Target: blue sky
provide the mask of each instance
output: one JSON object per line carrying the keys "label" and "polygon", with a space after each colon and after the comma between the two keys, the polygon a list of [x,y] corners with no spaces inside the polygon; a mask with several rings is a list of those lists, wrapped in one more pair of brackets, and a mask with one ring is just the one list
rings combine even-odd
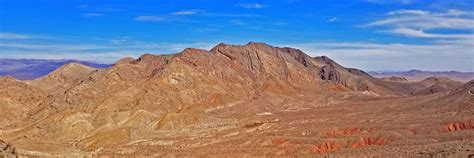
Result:
{"label": "blue sky", "polygon": [[276,46],[289,46],[301,49],[312,56],[326,55],[347,67],[354,67],[366,70],[410,70],[408,69],[474,71],[474,4],[468,0],[352,0],[224,0],[153,0],[136,0],[132,1],[118,0],[70,0],[66,1],[46,0],[0,0],[0,58],[76,59],[110,63],[127,56],[137,57],[145,53],[161,54],[176,53],[187,47],[208,49],[221,42],[232,44],[245,44],[250,41],[264,42]]}

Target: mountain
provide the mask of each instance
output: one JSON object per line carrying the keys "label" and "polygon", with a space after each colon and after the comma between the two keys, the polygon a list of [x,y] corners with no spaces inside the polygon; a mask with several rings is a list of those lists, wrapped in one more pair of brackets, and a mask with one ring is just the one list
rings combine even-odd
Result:
{"label": "mountain", "polygon": [[425,85],[426,88],[423,89],[415,92],[412,94],[417,95],[423,95],[432,94],[440,92],[447,91],[451,90],[462,85],[464,83],[457,81],[451,80],[450,78],[444,77],[430,77],[418,82],[419,83]]}
{"label": "mountain", "polygon": [[9,77],[0,78],[0,106],[0,142],[5,146],[4,153],[26,156],[98,156],[145,156],[166,157],[205,156],[239,157],[246,156],[285,156],[296,155],[305,157],[334,155],[343,156],[388,156],[396,154],[403,156],[464,156],[472,151],[473,130],[472,119],[472,81],[465,84],[443,78],[430,78],[420,82],[397,82],[378,79],[359,69],[345,67],[325,56],[311,57],[298,49],[274,47],[263,43],[252,42],[245,45],[218,44],[210,50],[188,48],[176,54],[159,55],[145,54],[136,59],[124,58],[107,68],[96,68],[77,63],[65,64],[43,77],[25,81]]}
{"label": "mountain", "polygon": [[55,70],[61,66],[65,64],[72,63],[78,63],[89,66],[97,68],[106,68],[111,65],[106,64],[102,64],[91,62],[82,61],[74,60],[56,60],[34,59],[0,59],[0,76],[11,76],[21,80],[30,80],[38,78],[46,75]]}
{"label": "mountain", "polygon": [[379,78],[391,77],[394,76],[399,77],[403,77],[411,81],[420,81],[426,78],[433,77],[447,77],[452,79],[455,80],[463,82],[467,82],[474,79],[474,72],[469,72],[449,71],[425,71],[415,70],[412,70],[408,71],[379,71],[381,72],[374,71],[368,72],[373,76]]}

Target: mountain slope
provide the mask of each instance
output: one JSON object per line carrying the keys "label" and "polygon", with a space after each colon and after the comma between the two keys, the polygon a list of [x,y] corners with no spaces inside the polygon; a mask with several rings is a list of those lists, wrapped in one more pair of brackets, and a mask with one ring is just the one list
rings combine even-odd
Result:
{"label": "mountain slope", "polygon": [[30,85],[24,83],[11,77],[0,77],[0,114],[2,115],[0,120],[0,128],[2,128],[13,123],[19,122],[29,116],[29,112],[35,108],[41,105],[47,95],[40,89]]}
{"label": "mountain slope", "polygon": [[419,83],[425,86],[426,88],[423,89],[415,92],[412,94],[417,95],[424,95],[431,94],[435,93],[448,91],[462,85],[464,83],[457,81],[451,80],[450,78],[444,77],[432,77],[428,78],[418,82]]}

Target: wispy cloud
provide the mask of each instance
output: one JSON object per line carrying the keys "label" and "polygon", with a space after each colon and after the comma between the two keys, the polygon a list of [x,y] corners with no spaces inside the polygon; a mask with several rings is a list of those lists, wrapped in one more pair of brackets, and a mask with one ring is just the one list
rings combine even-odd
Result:
{"label": "wispy cloud", "polygon": [[331,23],[334,22],[335,22],[339,19],[337,17],[333,17],[329,19],[328,18],[327,22]]}
{"label": "wispy cloud", "polygon": [[214,17],[221,17],[238,18],[256,18],[263,17],[262,15],[256,14],[245,14],[229,13],[204,13],[201,15],[205,16]]}
{"label": "wispy cloud", "polygon": [[454,42],[450,39],[449,43],[417,44],[387,43],[374,43],[352,42],[307,43],[293,44],[288,44],[287,46],[298,48],[313,56],[318,56],[325,55],[336,60],[336,61],[345,66],[359,68],[366,70],[392,70],[396,69],[401,70],[419,69],[428,70],[450,70],[473,71],[472,62],[474,60],[474,56],[472,56],[472,50],[474,50],[474,45],[468,43],[458,42]]}
{"label": "wispy cloud", "polygon": [[207,12],[204,10],[194,9],[192,10],[182,10],[174,12],[168,13],[170,14],[152,15],[146,15],[136,16],[135,19],[136,21],[147,22],[159,22],[164,21],[185,22],[197,22],[199,21],[190,19],[190,15],[199,15],[199,17],[197,16],[192,17],[194,18],[205,17],[213,18],[217,18],[221,17],[226,18],[258,18],[263,16],[257,14],[233,13],[211,12]]}
{"label": "wispy cloud", "polygon": [[393,3],[402,4],[412,4],[417,2],[420,0],[366,0],[366,2],[380,4],[395,4]]}
{"label": "wispy cloud", "polygon": [[472,32],[474,29],[474,13],[460,10],[448,10],[444,12],[434,12],[423,10],[396,10],[394,11],[388,12],[384,18],[371,22],[365,25],[367,27],[373,27],[382,29],[380,32],[388,33],[396,35],[414,38],[418,38],[431,39],[431,42],[437,42],[442,39],[446,44],[448,40],[452,40],[451,44],[460,43],[466,43],[474,41],[474,35]]}
{"label": "wispy cloud", "polygon": [[191,20],[185,20],[184,21],[183,16],[188,15],[193,15],[197,14],[202,11],[200,10],[180,10],[182,11],[178,11],[167,14],[157,15],[146,15],[136,16],[135,19],[136,21],[145,22],[156,22],[169,21],[173,21],[188,22]]}
{"label": "wispy cloud", "polygon": [[420,10],[410,10],[400,9],[402,10],[397,10],[388,12],[387,15],[404,15],[408,14],[421,15],[428,15],[431,13],[426,11]]}
{"label": "wispy cloud", "polygon": [[229,22],[234,25],[247,25],[247,23],[239,19],[232,19],[234,20],[230,20]]}
{"label": "wispy cloud", "polygon": [[388,16],[380,20],[375,21],[368,24],[365,26],[377,26],[386,27],[405,28],[422,29],[426,30],[431,29],[463,29],[474,30],[474,18],[466,12],[457,10],[451,10],[447,12],[441,13],[433,13],[428,11],[414,10],[398,10],[387,13]]}
{"label": "wispy cloud", "polygon": [[234,19],[229,21],[230,24],[233,25],[240,27],[244,29],[248,29],[261,31],[265,31],[276,32],[281,30],[279,30],[271,27],[274,25],[285,25],[281,22],[276,23],[272,22],[270,23],[260,22],[252,22],[244,21],[240,19]]}
{"label": "wispy cloud", "polygon": [[87,4],[84,4],[76,6],[76,8],[87,11],[94,12],[103,12],[107,13],[118,12],[124,11],[123,9],[115,7],[116,6],[108,5],[99,5]]}
{"label": "wispy cloud", "polygon": [[200,10],[181,10],[183,11],[179,11],[171,13],[173,15],[192,15],[197,14],[202,11]]}
{"label": "wispy cloud", "polygon": [[255,26],[249,26],[246,28],[250,29],[262,31],[277,32],[282,30],[280,30],[267,27]]}
{"label": "wispy cloud", "polygon": [[262,4],[258,3],[241,3],[243,4],[239,4],[239,6],[244,8],[251,9],[260,9],[266,7]]}
{"label": "wispy cloud", "polygon": [[114,44],[125,44],[131,40],[132,38],[133,40],[133,37],[125,36],[121,37],[120,37],[112,39],[104,39],[107,40],[111,43]]}
{"label": "wispy cloud", "polygon": [[80,14],[84,17],[100,17],[105,15],[101,13],[83,13],[85,14]]}
{"label": "wispy cloud", "polygon": [[382,19],[376,20],[365,25],[367,27],[381,29],[377,32],[389,33],[393,35],[415,38],[425,39],[424,44],[378,43],[322,43],[302,45],[304,48],[315,54],[323,54],[333,56],[338,60],[345,63],[350,66],[363,68],[367,70],[374,70],[373,67],[377,67],[377,69],[392,69],[394,68],[409,69],[444,70],[454,70],[473,71],[472,62],[474,58],[471,51],[474,50],[474,35],[472,32],[474,29],[474,13],[460,10],[449,10],[442,12],[435,12],[424,10],[402,10],[389,11]]}
{"label": "wispy cloud", "polygon": [[464,39],[474,39],[474,34],[442,34],[426,33],[422,30],[416,30],[408,28],[395,28],[395,29],[388,31],[395,34],[398,34],[410,37],[430,38],[445,38]]}
{"label": "wispy cloud", "polygon": [[220,31],[220,29],[211,27],[208,27],[204,28],[199,28],[193,29],[197,32],[211,32]]}
{"label": "wispy cloud", "polygon": [[33,37],[30,35],[21,34],[11,33],[0,33],[0,39],[29,39]]}
{"label": "wispy cloud", "polygon": [[137,21],[150,22],[155,22],[164,21],[165,19],[164,17],[160,16],[139,16],[135,17],[136,22]]}

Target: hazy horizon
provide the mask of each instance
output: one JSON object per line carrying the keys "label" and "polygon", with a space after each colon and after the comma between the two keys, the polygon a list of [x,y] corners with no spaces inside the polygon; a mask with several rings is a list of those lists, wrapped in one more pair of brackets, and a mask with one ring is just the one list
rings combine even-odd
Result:
{"label": "hazy horizon", "polygon": [[199,48],[208,50],[219,43],[243,45],[251,41],[262,42],[279,47],[291,47],[300,49],[311,56],[326,55],[342,65],[369,71],[405,71],[414,69],[428,71],[452,71],[473,72],[474,54],[474,5],[466,0],[445,1],[393,0],[329,1],[307,1],[293,0],[277,1],[261,0],[257,1],[243,0],[222,2],[211,0],[197,2],[183,1],[157,1],[153,2],[143,1],[128,2],[124,1],[105,2],[87,1],[73,1],[61,2],[20,0],[12,1],[0,1],[0,58],[49,59],[68,59],[109,63],[125,57],[137,57],[145,53],[156,54],[178,53],[185,48]]}

